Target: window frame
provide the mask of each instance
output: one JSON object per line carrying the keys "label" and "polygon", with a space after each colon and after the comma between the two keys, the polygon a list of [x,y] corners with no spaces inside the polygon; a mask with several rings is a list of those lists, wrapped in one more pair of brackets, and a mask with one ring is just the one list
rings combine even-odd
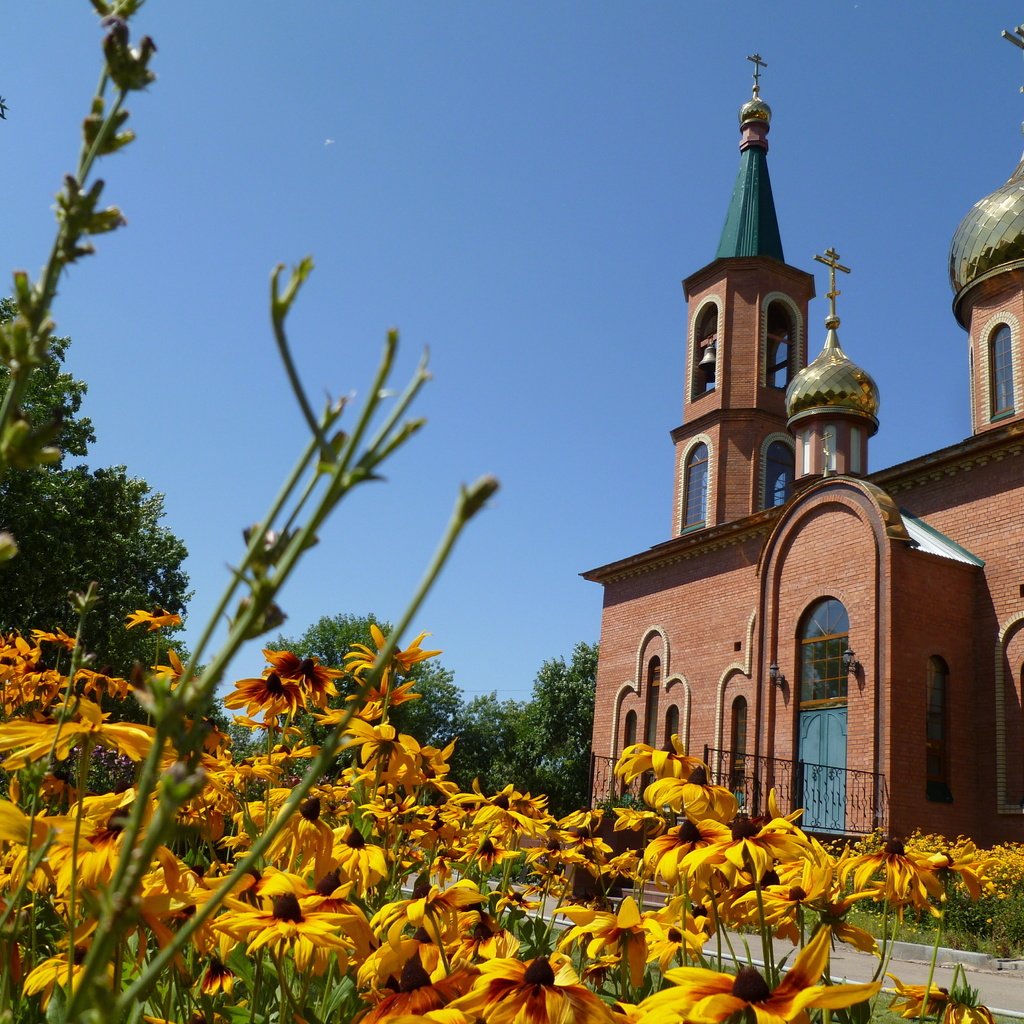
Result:
{"label": "window frame", "polygon": [[[792,365],[796,334],[795,317],[787,305],[775,298],[768,303],[765,313],[765,386],[777,390],[785,391],[792,379]],[[781,333],[777,328],[777,323],[773,325],[773,317],[784,318],[786,330]],[[782,346],[786,349],[784,358],[779,358],[779,350]],[[783,374],[783,382],[778,384],[778,375],[781,370]]]}
{"label": "window frame", "polygon": [[[848,611],[843,603],[836,598],[829,596],[815,601],[806,611],[802,619],[799,635],[800,653],[799,708],[804,711],[820,707],[842,706],[848,704],[849,690],[848,685],[849,673],[841,657],[849,645],[850,624]],[[807,696],[811,668],[817,665],[825,665],[827,674],[814,680],[811,696]],[[818,687],[831,690],[834,683],[837,692],[817,695]],[[821,623],[819,632],[811,633],[815,623]],[[836,609],[842,611],[842,617],[838,616]]]}
{"label": "window frame", "polygon": [[[792,494],[796,476],[796,454],[793,446],[784,440],[777,438],[767,445],[764,450],[764,474],[761,498],[761,509],[779,507],[787,502]],[[776,500],[778,490],[778,486],[771,487],[773,482],[772,469],[772,449],[783,450],[787,453],[787,458],[784,468],[789,470],[789,477],[785,495],[781,501]],[[781,465],[780,460],[775,460],[775,466]],[[769,488],[772,488],[772,496],[770,501]],[[775,480],[777,484],[777,475]]]}
{"label": "window frame", "polygon": [[[948,803],[954,802],[950,786],[949,727],[949,687],[950,673],[948,663],[938,655],[932,655],[928,660],[926,672],[925,697],[925,762],[926,796],[929,801]],[[934,698],[937,691],[940,697],[937,708]],[[933,730],[939,734],[933,737]]]}
{"label": "window frame", "polygon": [[[990,406],[990,420],[994,422],[1012,416],[1015,411],[1014,380],[1014,355],[1013,332],[1009,324],[1002,322],[994,327],[990,333],[988,343]],[[1009,404],[1003,404],[1007,399]]]}
{"label": "window frame", "polygon": [[[687,452],[685,460],[681,515],[681,533],[688,533],[706,527],[707,520],[710,473],[710,447],[706,442],[700,441]],[[694,481],[694,470],[700,470],[702,474],[702,490],[700,518],[691,520],[691,497]],[[699,457],[702,450],[704,457]]]}

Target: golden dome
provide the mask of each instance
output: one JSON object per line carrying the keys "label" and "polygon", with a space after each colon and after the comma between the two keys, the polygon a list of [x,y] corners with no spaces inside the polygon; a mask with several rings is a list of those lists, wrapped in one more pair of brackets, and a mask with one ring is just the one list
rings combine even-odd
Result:
{"label": "golden dome", "polygon": [[981,199],[970,209],[957,228],[951,244],[949,260],[950,281],[955,293],[954,308],[958,307],[963,294],[977,279],[992,272],[1024,261],[1024,159],[1005,184]]}
{"label": "golden dome", "polygon": [[839,320],[830,318],[827,336],[822,352],[792,379],[786,393],[787,415],[791,421],[815,411],[833,409],[861,415],[872,421],[872,434],[877,427],[877,418],[880,402],[878,387],[868,373],[850,360],[841,349],[834,326]]}
{"label": "golden dome", "polygon": [[759,95],[755,95],[754,97],[742,105],[739,111],[739,121],[741,126],[750,121],[762,121],[766,123],[770,123],[772,114],[770,106],[761,99]]}

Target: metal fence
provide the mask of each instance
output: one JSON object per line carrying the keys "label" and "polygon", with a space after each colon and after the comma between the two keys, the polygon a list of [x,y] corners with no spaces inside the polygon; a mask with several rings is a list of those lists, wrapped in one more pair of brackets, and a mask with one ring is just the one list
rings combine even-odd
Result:
{"label": "metal fence", "polygon": [[[799,823],[806,831],[823,834],[846,835],[866,834],[877,828],[886,829],[888,819],[888,795],[885,777],[878,773],[741,753],[704,747],[704,759],[710,770],[709,782],[727,787],[735,794],[741,811],[755,818],[768,813],[768,796],[773,789],[779,811],[784,815],[802,807],[805,811]],[[590,789],[592,804],[640,801],[644,787],[652,780],[642,775],[627,785],[614,772],[614,759],[591,754]]]}

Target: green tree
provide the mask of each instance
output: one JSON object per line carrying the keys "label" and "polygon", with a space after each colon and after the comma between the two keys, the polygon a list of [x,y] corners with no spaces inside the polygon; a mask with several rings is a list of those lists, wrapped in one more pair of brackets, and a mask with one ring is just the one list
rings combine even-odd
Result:
{"label": "green tree", "polygon": [[458,737],[451,763],[451,778],[464,790],[469,791],[475,778],[485,793],[493,792],[511,783],[522,789],[521,779],[517,776],[516,741],[524,708],[522,703],[511,700],[500,701],[495,692],[475,696],[466,703],[459,722]]}
{"label": "green tree", "polygon": [[[163,495],[151,491],[146,481],[129,476],[124,466],[90,470],[84,463],[67,464],[69,458],[83,459],[95,437],[90,419],[78,415],[87,386],[61,369],[70,340],[54,339],[48,359],[32,377],[21,412],[35,427],[52,422],[61,458],[49,466],[9,473],[0,483],[0,529],[14,534],[20,553],[0,574],[0,629],[62,628],[73,633],[78,620],[67,599],[70,591],[84,591],[92,580],[100,586],[101,602],[87,619],[84,634],[86,648],[96,653],[98,667],[109,666],[117,672],[127,672],[134,660],[150,663],[155,642],[141,630],[126,631],[125,618],[134,609],[158,606],[181,615],[188,598],[188,578],[181,566],[188,552],[182,542],[162,524],[164,513]],[[0,303],[0,320],[10,320],[14,309],[8,299]],[[0,365],[0,393],[6,386],[10,374]]]}
{"label": "green tree", "polygon": [[563,657],[545,661],[536,676],[530,701],[525,705],[516,725],[514,761],[518,779],[534,793],[547,793],[551,812],[560,816],[587,805],[598,649],[597,645],[580,642],[575,646],[568,665]]}

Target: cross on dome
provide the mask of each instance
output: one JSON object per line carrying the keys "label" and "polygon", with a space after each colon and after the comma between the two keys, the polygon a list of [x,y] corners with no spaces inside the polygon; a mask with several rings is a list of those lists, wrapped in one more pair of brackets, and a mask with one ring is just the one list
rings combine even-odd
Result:
{"label": "cross on dome", "polygon": [[839,319],[836,310],[836,298],[842,293],[836,286],[836,270],[846,273],[851,273],[851,269],[839,263],[840,254],[833,248],[826,249],[824,255],[814,255],[815,260],[829,267],[830,279],[830,287],[826,295],[830,302],[829,314],[825,322],[827,328],[833,329],[839,325]]}
{"label": "cross on dome", "polygon": [[762,58],[759,53],[755,53],[746,57],[747,60],[752,62],[755,66],[753,74],[754,82],[752,93],[753,97],[759,98],[759,81],[762,68],[767,68],[767,64]]}

